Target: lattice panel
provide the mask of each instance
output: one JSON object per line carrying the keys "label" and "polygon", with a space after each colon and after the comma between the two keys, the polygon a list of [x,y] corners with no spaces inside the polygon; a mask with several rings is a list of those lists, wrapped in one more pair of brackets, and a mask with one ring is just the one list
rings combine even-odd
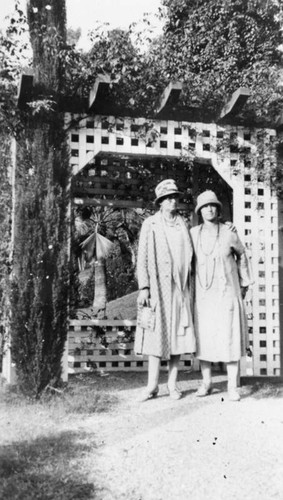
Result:
{"label": "lattice panel", "polygon": [[[77,176],[74,190],[79,197],[99,195],[109,197],[126,197],[146,200],[146,204],[154,198],[153,190],[162,175],[175,178],[184,189],[190,189],[190,180],[182,161],[176,163],[176,169],[170,170],[172,158],[180,157],[197,162],[210,163],[219,174],[233,188],[233,204],[234,222],[250,256],[255,282],[248,294],[246,302],[248,315],[249,341],[253,354],[252,358],[243,359],[241,365],[242,374],[255,375],[280,375],[279,275],[278,220],[278,201],[271,189],[266,174],[274,158],[272,146],[276,131],[272,129],[261,129],[225,126],[209,123],[204,123],[152,120],[148,131],[144,133],[146,120],[142,119],[135,120],[96,116],[81,120],[80,126],[70,132],[71,163]],[[149,174],[143,178],[136,175],[134,157],[148,157]],[[153,156],[158,160],[159,164],[153,162]],[[66,121],[70,120],[70,116],[66,115]],[[167,165],[162,171],[161,165]],[[129,154],[133,156],[129,161]]]}
{"label": "lattice panel", "polygon": [[[130,331],[135,332],[135,322],[124,321],[86,320],[72,320],[70,324],[68,336],[68,374],[96,371],[147,371],[147,357],[135,356],[133,349],[133,342],[129,342],[125,341],[125,327],[128,335]],[[194,361],[190,355],[185,355],[181,357],[180,366],[180,370],[197,370],[199,367],[198,361]],[[107,329],[102,342],[99,336],[102,331],[102,327]],[[167,361],[161,361],[161,369],[167,370]]]}
{"label": "lattice panel", "polygon": [[160,157],[133,156],[123,157],[112,155],[106,157],[101,153],[91,161],[73,178],[72,187],[72,192],[74,197],[82,197],[86,196],[90,199],[100,197],[110,200],[114,199],[119,200],[133,200],[146,204],[150,204],[154,198],[154,190],[157,182],[165,178],[174,178],[185,195],[182,198],[181,202],[186,203],[193,202],[190,193],[192,184],[190,167],[179,160],[175,158],[168,159]]}

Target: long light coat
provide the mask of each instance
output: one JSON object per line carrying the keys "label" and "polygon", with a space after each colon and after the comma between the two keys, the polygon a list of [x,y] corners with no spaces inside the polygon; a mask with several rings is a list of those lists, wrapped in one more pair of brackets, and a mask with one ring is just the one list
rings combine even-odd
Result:
{"label": "long light coat", "polygon": [[[150,293],[150,302],[151,306],[156,312],[155,332],[150,332],[137,326],[135,340],[135,352],[139,354],[154,355],[166,359],[170,359],[170,346],[172,331],[172,308],[173,278],[173,264],[163,224],[160,211],[154,215],[147,218],[142,225],[139,242],[137,265],[137,272],[139,288],[149,287]],[[187,245],[189,249],[188,255],[184,255],[185,267],[185,275],[188,277],[186,286],[188,286],[193,252],[192,244],[189,231],[186,231]],[[185,335],[189,337],[185,341],[186,347],[185,352],[194,352],[195,348],[195,340],[193,327],[188,329]]]}

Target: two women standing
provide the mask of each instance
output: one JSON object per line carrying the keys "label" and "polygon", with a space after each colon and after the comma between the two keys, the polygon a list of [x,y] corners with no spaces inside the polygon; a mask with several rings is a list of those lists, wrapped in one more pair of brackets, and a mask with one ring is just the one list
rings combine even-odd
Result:
{"label": "two women standing", "polygon": [[[203,383],[197,393],[198,396],[207,396],[212,392],[211,362],[226,362],[228,374],[228,390],[230,399],[237,402],[240,398],[237,390],[238,362],[245,349],[246,326],[243,299],[246,288],[251,282],[248,270],[248,264],[244,249],[236,233],[218,220],[222,206],[213,191],[205,191],[197,199],[196,213],[201,213],[204,223],[189,231],[183,219],[177,212],[177,202],[180,194],[174,180],[165,180],[158,184],[156,191],[156,202],[159,206],[159,211],[143,223],[139,243],[137,272],[140,292],[138,298],[138,307],[150,304],[156,315],[154,332],[137,327],[134,352],[148,355],[148,385],[141,399],[144,401],[157,396],[159,371],[161,358],[169,360],[168,390],[173,399],[180,399],[181,394],[176,385],[180,354],[195,353],[200,360],[203,379]],[[191,276],[195,276],[194,327],[191,310]]]}

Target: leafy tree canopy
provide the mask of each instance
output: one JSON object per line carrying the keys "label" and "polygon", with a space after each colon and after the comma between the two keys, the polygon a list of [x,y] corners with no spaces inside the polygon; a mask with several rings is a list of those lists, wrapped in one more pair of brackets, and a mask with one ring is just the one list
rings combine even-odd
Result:
{"label": "leafy tree canopy", "polygon": [[24,68],[30,64],[30,57],[29,44],[27,34],[27,27],[26,18],[24,13],[19,6],[17,0],[15,3],[15,10],[11,17],[8,25],[6,31],[0,31],[0,125],[2,132],[15,135],[20,125],[20,119],[16,107],[16,98],[20,75]]}
{"label": "leafy tree canopy", "polygon": [[[87,54],[74,46],[80,32],[69,31],[68,44],[57,35],[56,49],[58,53],[55,59],[59,62],[50,66],[55,71],[58,64],[64,77],[59,90],[59,94],[73,98],[87,97],[98,74],[110,74],[112,83],[111,98],[124,113],[128,111],[147,116],[151,114],[165,86],[172,80],[183,81],[183,91],[181,95],[181,105],[204,107],[216,115],[230,95],[241,86],[249,87],[252,95],[245,107],[245,116],[256,122],[269,122],[273,124],[283,104],[282,89],[281,53],[278,49],[281,42],[282,0],[225,0],[163,0],[160,15],[164,26],[162,35],[155,37],[152,25],[145,16],[142,30],[133,25],[127,30],[109,30],[108,25],[96,26],[91,35],[92,48]],[[6,35],[0,35],[2,44],[0,55],[2,82],[2,108],[8,105],[15,74],[19,72],[20,66],[28,63],[22,57],[26,50],[22,35],[26,28],[24,15],[16,3],[16,11]],[[30,12],[30,24],[37,37],[33,38],[46,47],[50,36],[54,42],[54,29],[37,24],[36,14]],[[55,56],[50,53],[51,63]],[[5,112],[6,123],[9,113]]]}
{"label": "leafy tree canopy", "polygon": [[250,0],[187,0],[163,0],[163,4],[168,8],[164,31],[165,50],[164,55],[166,70],[169,79],[175,78],[184,81],[185,85],[184,99],[200,106],[204,105],[219,108],[225,97],[231,95],[239,86],[246,86],[251,90],[252,94],[247,111],[255,118],[274,119],[274,115],[282,105],[282,91],[279,86],[282,75],[280,56],[278,49],[281,39],[280,25],[282,20],[280,14],[280,1]]}
{"label": "leafy tree canopy", "polygon": [[68,51],[69,72],[70,80],[74,82],[69,88],[77,90],[79,79],[81,92],[87,92],[99,73],[109,73],[113,82],[113,99],[122,106],[145,115],[151,113],[164,87],[172,80],[181,80],[185,86],[182,95],[182,104],[203,107],[216,113],[235,90],[241,86],[249,87],[252,94],[245,112],[253,121],[273,121],[282,105],[283,97],[280,85],[282,77],[281,58],[279,47],[281,40],[281,21],[280,6],[281,0],[246,0],[226,0],[163,0],[164,9],[159,12],[164,24],[163,34],[155,39],[148,23],[145,30],[137,33],[134,26],[130,26],[129,31],[103,29],[94,31],[92,35],[93,49],[87,54]]}

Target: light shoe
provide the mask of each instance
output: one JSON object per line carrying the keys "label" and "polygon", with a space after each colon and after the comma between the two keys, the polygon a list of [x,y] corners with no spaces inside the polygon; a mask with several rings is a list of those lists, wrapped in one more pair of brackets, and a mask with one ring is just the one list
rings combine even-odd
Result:
{"label": "light shoe", "polygon": [[230,401],[237,402],[241,400],[239,399],[241,399],[239,394],[237,390],[235,389],[237,388],[232,388],[228,389],[228,396]]}
{"label": "light shoe", "polygon": [[169,394],[171,398],[171,399],[176,400],[180,400],[182,397],[182,392],[176,387],[173,389],[169,389],[169,386],[168,388]]}
{"label": "light shoe", "polygon": [[153,399],[157,397],[159,391],[159,387],[157,386],[156,388],[152,390],[146,389],[144,391],[140,397],[138,399],[139,402],[144,402],[148,400]]}
{"label": "light shoe", "polygon": [[196,393],[196,396],[199,397],[205,397],[211,394],[212,392],[212,386],[211,382],[210,384],[201,383],[203,384],[201,385]]}

